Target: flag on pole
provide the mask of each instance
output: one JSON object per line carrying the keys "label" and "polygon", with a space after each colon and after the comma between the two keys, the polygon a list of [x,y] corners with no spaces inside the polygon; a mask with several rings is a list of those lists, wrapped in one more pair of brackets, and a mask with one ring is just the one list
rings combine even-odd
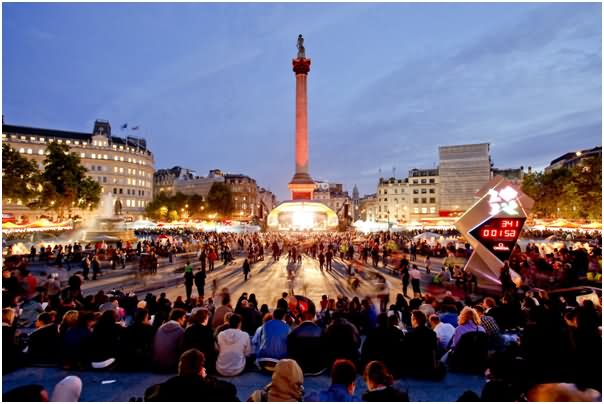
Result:
{"label": "flag on pole", "polygon": [[121,126],[121,130],[127,129],[128,125],[129,124],[125,123]]}
{"label": "flag on pole", "polygon": [[139,130],[139,126],[135,126],[130,129],[134,131]]}

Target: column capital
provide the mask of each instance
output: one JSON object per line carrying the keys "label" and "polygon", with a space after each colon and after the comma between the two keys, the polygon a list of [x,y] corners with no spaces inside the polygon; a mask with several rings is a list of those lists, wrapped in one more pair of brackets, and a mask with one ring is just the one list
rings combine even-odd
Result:
{"label": "column capital", "polygon": [[310,71],[311,59],[301,58],[292,59],[293,71],[297,74],[295,75],[302,74],[306,75]]}

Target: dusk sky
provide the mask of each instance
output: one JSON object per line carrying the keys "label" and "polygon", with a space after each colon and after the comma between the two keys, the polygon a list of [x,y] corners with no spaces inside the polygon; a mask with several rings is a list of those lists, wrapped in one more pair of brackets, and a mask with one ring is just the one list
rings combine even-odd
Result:
{"label": "dusk sky", "polygon": [[[495,168],[531,166],[541,169],[564,152],[602,145],[602,37],[601,4],[479,4],[359,4],[31,4],[3,3],[3,113],[7,124],[90,132],[95,119],[109,119],[115,136],[144,136],[154,154],[156,169],[178,165],[195,169],[200,176],[215,168],[249,175],[284,199],[288,199],[287,183],[294,173],[295,80],[291,65],[299,32],[305,36],[306,55],[313,60],[308,79],[310,172],[314,179],[343,183],[350,192],[356,182],[362,195],[375,192],[381,168],[382,175],[404,177],[411,168],[433,168],[438,162],[438,145],[489,142]],[[140,127],[140,131],[119,131],[122,123]]]}

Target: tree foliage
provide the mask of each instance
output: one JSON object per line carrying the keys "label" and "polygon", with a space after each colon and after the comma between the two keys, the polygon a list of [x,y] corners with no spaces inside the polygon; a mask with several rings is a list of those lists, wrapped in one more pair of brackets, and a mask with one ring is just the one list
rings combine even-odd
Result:
{"label": "tree foliage", "polygon": [[39,197],[39,186],[41,182],[41,174],[35,162],[24,157],[5,143],[2,146],[2,195],[3,199],[12,199],[15,203],[20,200],[23,205],[29,206],[34,203]]}
{"label": "tree foliage", "polygon": [[535,205],[532,212],[536,217],[578,219],[601,220],[602,214],[601,204],[602,200],[602,165],[601,156],[584,160],[581,164],[571,168],[560,168],[547,173],[536,172],[526,175],[523,180],[522,188],[524,192],[535,200]]}
{"label": "tree foliage", "polygon": [[146,215],[152,219],[161,220],[169,219],[172,220],[178,220],[183,213],[192,218],[201,218],[205,212],[204,213],[206,205],[201,196],[196,194],[189,196],[185,195],[180,192],[173,196],[169,196],[165,193],[161,192],[146,206]]}
{"label": "tree foliage", "polygon": [[208,194],[207,201],[209,210],[215,212],[223,216],[228,216],[232,214],[234,207],[233,197],[230,188],[225,184],[221,182],[214,182]]}

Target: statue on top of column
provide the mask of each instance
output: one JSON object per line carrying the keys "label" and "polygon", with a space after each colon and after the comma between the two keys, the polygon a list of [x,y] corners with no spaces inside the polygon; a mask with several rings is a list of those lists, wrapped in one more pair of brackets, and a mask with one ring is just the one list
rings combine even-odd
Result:
{"label": "statue on top of column", "polygon": [[299,34],[297,42],[297,47],[298,51],[297,58],[301,59],[305,59],[305,52],[304,43],[304,39],[302,36],[302,34]]}

